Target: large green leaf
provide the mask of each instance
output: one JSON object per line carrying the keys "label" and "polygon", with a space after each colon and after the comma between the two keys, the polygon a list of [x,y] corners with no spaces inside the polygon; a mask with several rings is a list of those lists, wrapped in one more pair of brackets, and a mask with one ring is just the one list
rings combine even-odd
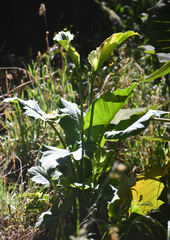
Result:
{"label": "large green leaf", "polygon": [[[93,103],[94,105],[93,119],[92,126],[91,134],[92,138],[96,141],[99,135],[99,133],[101,133],[103,129],[103,127],[106,128],[114,117],[117,112],[124,106],[128,98],[132,95],[133,91],[133,90],[136,86],[135,82],[131,86],[125,89],[118,89],[114,92],[113,93],[109,92],[103,95]],[[92,106],[90,106],[90,108],[86,115],[84,117],[84,130],[85,130],[89,129]]]}
{"label": "large green leaf", "polygon": [[[118,89],[114,92],[113,93],[109,92],[105,94],[103,94],[100,98],[95,101],[94,106],[94,114],[92,126],[105,125],[106,125],[111,122],[117,112],[123,107],[127,100],[132,94],[134,89],[136,86],[137,85],[133,83],[131,86],[125,89]],[[89,110],[84,117],[84,129],[87,129],[89,126],[91,111],[91,105]]]}
{"label": "large green leaf", "polygon": [[149,124],[150,118],[153,116],[159,117],[163,116],[167,114],[167,112],[157,110],[153,110],[149,109],[147,113],[135,122],[133,124],[129,118],[129,128],[128,126],[125,130],[119,131],[109,131],[105,133],[105,138],[108,139],[124,139],[130,136],[132,136],[138,134],[146,128]]}
{"label": "large green leaf", "polygon": [[113,50],[120,44],[128,38],[135,35],[139,35],[139,34],[132,31],[128,31],[124,33],[117,33],[112,35],[108,38],[97,48],[89,54],[88,58],[90,65],[91,63],[92,72],[97,73],[99,69],[103,63]]}
{"label": "large green leaf", "polygon": [[72,35],[69,31],[66,32],[62,31],[55,35],[56,36],[52,39],[58,41],[63,47],[67,53],[68,53],[71,58],[77,69],[80,69],[80,56],[79,54],[74,47],[71,46],[71,41],[72,41],[74,37],[73,33]]}
{"label": "large green leaf", "polygon": [[62,98],[60,98],[60,103],[59,110],[61,114],[66,115],[60,119],[60,125],[64,130],[66,137],[66,141],[68,145],[74,145],[76,141],[80,141],[81,137],[81,133],[80,124],[81,113],[77,105],[77,104],[69,102],[70,101],[65,100]]}
{"label": "large green leaf", "polygon": [[75,160],[80,160],[82,156],[82,149],[80,148],[77,150],[73,152],[70,152],[70,151],[66,149],[62,149],[54,147],[43,145],[42,150],[41,148],[42,154],[42,155],[39,161],[40,161],[42,167],[48,172],[56,168],[58,165],[63,164],[66,162],[67,158],[72,154]]}

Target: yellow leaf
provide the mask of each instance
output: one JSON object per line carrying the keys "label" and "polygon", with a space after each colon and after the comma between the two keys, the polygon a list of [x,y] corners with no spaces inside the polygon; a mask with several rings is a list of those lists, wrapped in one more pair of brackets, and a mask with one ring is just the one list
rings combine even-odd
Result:
{"label": "yellow leaf", "polygon": [[153,209],[155,209],[159,208],[159,206],[163,204],[163,201],[159,200],[158,199],[164,187],[164,185],[163,183],[159,181],[158,177],[155,179],[147,179],[143,176],[141,176],[139,180],[140,181],[137,181],[135,186],[132,188],[133,202],[134,203],[136,203],[142,209],[143,213],[143,214],[147,214],[149,212]]}

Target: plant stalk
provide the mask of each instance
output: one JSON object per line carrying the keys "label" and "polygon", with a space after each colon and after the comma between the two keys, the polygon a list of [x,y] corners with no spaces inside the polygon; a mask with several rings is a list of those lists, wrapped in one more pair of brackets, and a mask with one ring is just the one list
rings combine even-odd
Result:
{"label": "plant stalk", "polygon": [[93,73],[91,82],[90,95],[90,104],[89,104],[91,107],[91,111],[90,122],[88,130],[88,134],[87,139],[89,142],[90,138],[91,127],[93,123],[94,108],[93,95],[94,81],[94,80],[96,76],[96,74],[94,74]]}
{"label": "plant stalk", "polygon": [[66,147],[65,143],[60,134],[54,126],[53,123],[48,121],[49,124],[53,129],[59,138],[64,148],[66,148]]}
{"label": "plant stalk", "polygon": [[80,104],[81,112],[80,123],[81,135],[82,151],[82,159],[84,155],[84,148],[83,144],[84,146],[83,142],[85,141],[83,141],[84,129],[84,124],[83,119],[84,115],[83,106],[83,87],[82,80],[80,76],[81,76],[81,69],[79,72],[77,69],[78,79],[79,77],[80,91]]}

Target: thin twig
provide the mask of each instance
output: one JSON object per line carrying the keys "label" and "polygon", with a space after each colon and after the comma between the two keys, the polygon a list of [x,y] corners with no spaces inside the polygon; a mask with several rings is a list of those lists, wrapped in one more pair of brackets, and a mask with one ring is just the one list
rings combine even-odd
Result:
{"label": "thin twig", "polygon": [[17,70],[21,71],[26,72],[31,80],[21,84],[15,88],[9,91],[8,87],[7,89],[7,93],[0,96],[0,99],[5,98],[3,97],[7,96],[16,90],[17,90],[22,87],[33,82],[33,78],[36,82],[37,80],[29,71],[19,67],[1,67],[0,70],[7,70],[5,71],[10,70]]}
{"label": "thin twig", "polygon": [[[48,79],[49,77],[50,76],[45,76],[42,78],[38,78],[38,79],[34,76],[27,70],[17,67],[4,67],[0,68],[0,70],[4,70],[6,69],[8,70],[13,69],[22,71],[27,73],[30,79],[32,78],[34,79],[21,84],[7,93],[0,96],[0,99],[5,98],[3,97],[7,96],[13,92],[24,86],[33,82],[33,80],[36,81],[41,80],[45,78]],[[54,74],[58,72],[59,71],[55,71],[51,74],[55,75]]]}
{"label": "thin twig", "polygon": [[29,71],[20,67],[0,67],[0,70],[17,70],[25,72],[30,76],[36,80],[37,80]]}
{"label": "thin twig", "polygon": [[17,90],[22,87],[31,83],[32,83],[32,80],[29,81],[24,83],[23,83],[18,86],[10,91],[7,92],[7,93],[0,96],[0,99],[5,97],[6,96],[7,96],[11,93]]}
{"label": "thin twig", "polygon": [[[152,119],[156,121],[169,122],[170,124],[170,119],[162,118],[154,118]],[[166,112],[169,113],[170,113],[170,112]]]}
{"label": "thin twig", "polygon": [[[2,178],[4,178],[8,176],[9,175],[14,174],[19,171],[20,171],[20,168],[16,170],[12,171],[13,167],[14,166],[12,166],[8,173],[2,176]],[[24,169],[26,167],[26,163],[23,167],[22,165],[22,169]]]}
{"label": "thin twig", "polygon": [[6,74],[5,81],[6,79],[6,84],[7,96],[9,93],[8,80],[7,75],[7,69],[5,73]]}

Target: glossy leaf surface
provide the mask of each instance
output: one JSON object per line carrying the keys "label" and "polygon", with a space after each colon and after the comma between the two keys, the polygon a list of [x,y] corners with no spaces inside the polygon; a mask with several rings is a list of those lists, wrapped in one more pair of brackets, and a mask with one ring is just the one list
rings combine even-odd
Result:
{"label": "glossy leaf surface", "polygon": [[56,120],[62,116],[64,116],[59,114],[58,115],[57,111],[53,111],[47,114],[43,111],[42,111],[37,102],[33,99],[27,100],[23,100],[19,98],[15,97],[11,98],[6,98],[3,102],[5,103],[10,102],[19,103],[24,114],[35,119],[40,119],[44,121],[52,120]]}
{"label": "glossy leaf surface", "polygon": [[133,124],[130,119],[129,122],[129,128],[128,126],[125,130],[119,131],[114,131],[106,132],[105,134],[105,138],[108,139],[124,139],[130,136],[132,136],[138,134],[146,128],[149,124],[149,122],[152,116],[160,117],[165,115],[168,113],[166,112],[157,110],[153,110],[149,109],[147,113],[135,122]]}
{"label": "glossy leaf surface", "polygon": [[45,114],[45,112],[43,112],[35,100],[33,99],[27,101],[20,99],[16,97],[12,97],[14,98],[8,98],[3,101],[5,103],[10,102],[19,103],[24,113],[25,114],[36,119],[42,119],[44,121],[46,120],[44,116]]}
{"label": "glossy leaf surface", "polygon": [[81,148],[73,152],[70,152],[70,151],[66,149],[62,149],[50,146],[47,146],[43,145],[42,150],[42,155],[39,161],[40,161],[41,165],[47,172],[56,168],[58,165],[63,164],[66,162],[67,158],[71,155],[73,155],[75,160],[80,160],[81,158]]}
{"label": "glossy leaf surface", "polygon": [[33,182],[35,182],[35,183],[44,185],[45,187],[49,187],[50,185],[50,181],[49,181],[50,179],[47,173],[42,167],[38,166],[34,167],[31,167],[28,171]]}

